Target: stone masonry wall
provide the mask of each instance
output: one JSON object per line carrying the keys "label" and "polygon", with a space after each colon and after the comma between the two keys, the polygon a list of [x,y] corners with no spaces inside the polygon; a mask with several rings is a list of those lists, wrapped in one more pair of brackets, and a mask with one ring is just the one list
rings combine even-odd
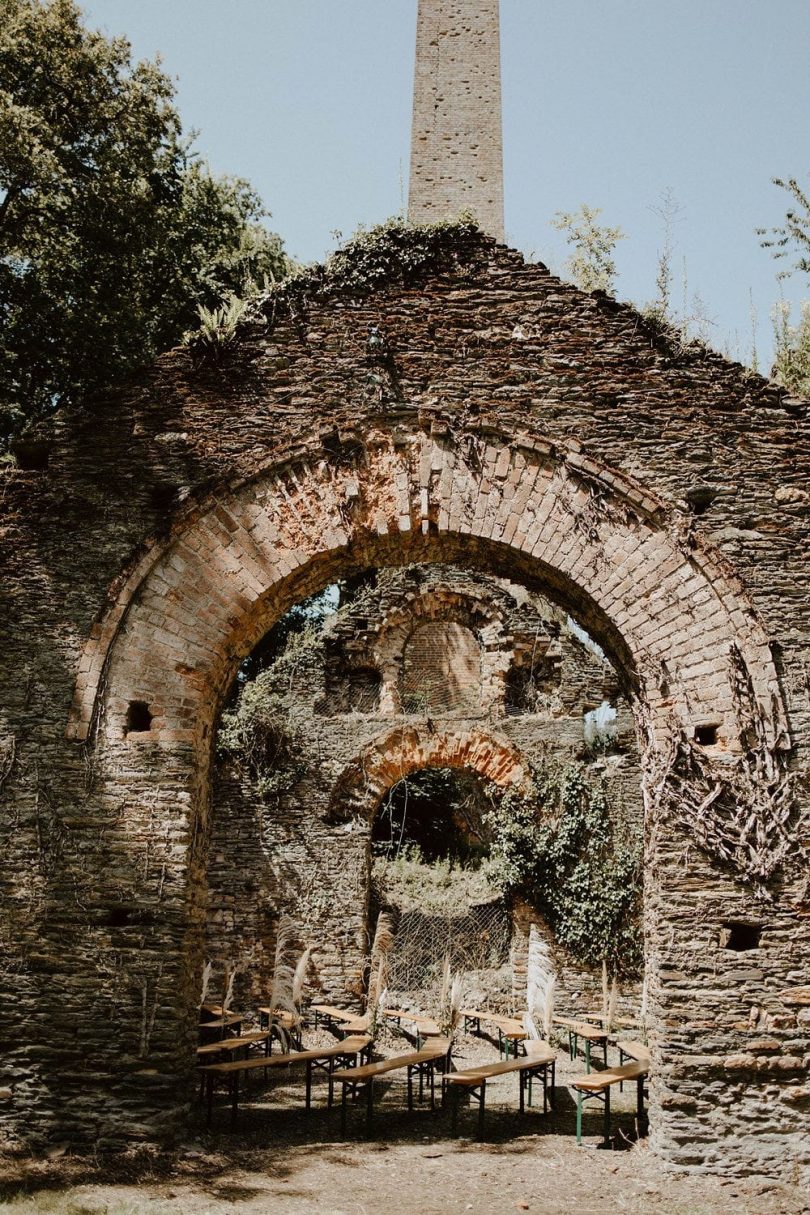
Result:
{"label": "stone masonry wall", "polygon": [[[172,351],[120,393],[80,415],[55,418],[19,468],[3,468],[0,704],[3,869],[0,875],[3,990],[15,992],[3,1020],[0,1118],[12,1142],[31,1145],[68,1138],[104,1147],[135,1138],[170,1138],[183,1124],[193,1088],[194,1013],[201,975],[208,853],[211,729],[237,665],[290,603],[363,566],[449,559],[537,585],[580,619],[611,653],[632,695],[644,753],[648,814],[645,916],[652,1030],[651,1146],[681,1167],[778,1173],[807,1167],[808,951],[807,886],[795,815],[787,821],[791,851],[773,877],[758,884],[704,850],[694,824],[655,809],[666,781],[666,722],[693,723],[706,703],[722,726],[700,761],[716,780],[754,743],[726,690],[733,643],[743,652],[781,764],[798,779],[806,768],[810,704],[807,659],[810,617],[807,407],[743,368],[698,348],[680,349],[629,307],[575,290],[517,255],[472,238],[457,243],[455,268],[380,280],[375,290],[314,290],[293,310],[272,307],[219,365],[200,365],[187,350]],[[740,953],[723,943],[732,920],[759,928],[757,947]],[[146,703],[152,726],[142,733],[125,728],[131,702]],[[435,455],[441,485],[420,482],[419,450]],[[381,365],[366,345],[370,325],[383,332],[389,352]],[[283,567],[278,584],[263,573],[269,550]],[[554,521],[553,536],[529,510],[532,501]],[[498,469],[506,469],[510,506],[503,512]],[[685,789],[709,794],[697,771]],[[770,821],[753,795],[746,808]],[[260,498],[278,513],[264,523]]]}
{"label": "stone masonry wall", "polygon": [[[451,567],[437,566],[379,572],[373,584],[324,623],[322,644],[308,648],[292,671],[284,664],[272,682],[285,702],[282,717],[297,740],[300,778],[282,797],[262,796],[259,781],[224,757],[215,770],[208,890],[206,955],[221,973],[226,964],[242,966],[235,997],[252,1007],[268,998],[278,914],[291,913],[314,952],[310,988],[331,1000],[356,1000],[368,943],[369,853],[371,821],[388,784],[378,781],[373,756],[378,739],[392,737],[390,766],[398,775],[412,771],[425,733],[456,738],[479,734],[483,744],[470,766],[485,773],[498,746],[511,746],[526,766],[528,756],[562,766],[585,753],[583,724],[586,707],[607,694],[622,704],[612,669],[571,633],[560,610],[521,587]],[[499,691],[489,702],[481,695],[486,675],[480,652],[477,680],[468,701],[445,706],[388,702],[369,711],[335,711],[325,698],[333,665],[343,673],[379,668],[407,683],[408,641],[425,622],[476,621],[481,635],[490,638],[489,660],[500,671]],[[516,645],[532,641],[539,654],[552,645],[558,653],[556,695],[530,713],[507,713],[503,696]],[[622,752],[592,757],[593,775],[604,779],[617,815],[628,823],[639,823],[642,814],[638,752],[632,735]],[[565,958],[567,984],[561,984],[560,999],[574,1006],[577,991],[594,985],[584,968]],[[452,767],[459,759],[445,752]],[[272,664],[262,679],[274,676]],[[497,620],[497,648],[492,644]]]}

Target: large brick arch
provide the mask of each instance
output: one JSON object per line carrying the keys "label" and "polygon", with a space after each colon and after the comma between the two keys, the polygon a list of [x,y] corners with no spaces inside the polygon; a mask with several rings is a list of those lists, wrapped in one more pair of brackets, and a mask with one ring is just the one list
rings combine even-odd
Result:
{"label": "large brick arch", "polygon": [[425,768],[460,768],[475,773],[502,788],[522,785],[527,777],[525,763],[518,750],[507,740],[488,730],[435,731],[425,726],[408,724],[383,733],[364,748],[362,754],[342,772],[335,783],[330,805],[331,815],[335,819],[355,814],[371,817],[386,793],[402,779]]}
{"label": "large brick arch", "polygon": [[68,731],[73,738],[123,739],[131,703],[149,705],[150,731],[127,735],[131,742],[203,747],[238,662],[291,603],[347,571],[410,561],[457,561],[533,580],[582,621],[611,654],[642,707],[650,746],[677,728],[692,738],[696,725],[713,724],[720,748],[738,749],[740,729],[731,686],[730,654],[741,655],[771,739],[785,733],[779,687],[766,636],[733,572],[720,556],[693,542],[685,521],[644,488],[571,448],[528,436],[512,441],[498,433],[429,433],[416,425],[406,431],[377,427],[362,433],[343,462],[320,450],[268,469],[199,503],[177,521],[171,538],[150,550],[131,572],[110,611],[95,629],[82,660]]}

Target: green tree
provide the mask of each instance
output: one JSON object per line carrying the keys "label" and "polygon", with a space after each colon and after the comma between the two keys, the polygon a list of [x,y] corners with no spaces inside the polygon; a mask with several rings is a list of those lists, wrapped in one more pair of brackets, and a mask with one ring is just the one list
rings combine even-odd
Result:
{"label": "green tree", "polygon": [[178,341],[197,318],[198,306],[211,307],[227,292],[243,292],[248,284],[283,275],[288,269],[281,242],[262,225],[266,214],[256,193],[241,179],[216,177],[192,154],[173,103],[174,87],[157,63],[132,63],[129,42],[86,29],[75,0],[0,0],[0,438],[15,433],[29,420],[68,402],[81,402]]}
{"label": "green tree", "polygon": [[793,257],[797,259],[792,266],[783,270],[783,275],[788,275],[796,269],[810,275],[810,196],[795,178],[784,179],[774,178],[772,183],[786,190],[792,200],[785,217],[784,223],[771,229],[758,229],[757,233],[764,238],[762,242],[763,247],[770,249],[774,258],[779,260]]}
{"label": "green tree", "polygon": [[[810,302],[806,301],[801,304],[799,321],[795,326],[791,322],[791,308],[785,301],[781,299],[772,312],[774,332],[774,362],[771,372],[772,378],[791,392],[810,399]],[[770,229],[757,229],[764,247],[769,249],[775,259],[782,261],[793,257],[793,263],[782,268],[778,277],[785,278],[797,271],[810,275],[810,196],[795,178],[784,179],[774,178],[774,183],[787,191],[792,201],[783,224]]]}
{"label": "green tree", "polygon": [[551,221],[554,228],[566,234],[566,243],[574,249],[566,262],[565,267],[573,282],[584,291],[602,290],[609,293],[613,292],[617,270],[614,258],[615,246],[625,236],[620,227],[601,226],[597,222],[602,210],[582,204],[577,213],[557,212]]}

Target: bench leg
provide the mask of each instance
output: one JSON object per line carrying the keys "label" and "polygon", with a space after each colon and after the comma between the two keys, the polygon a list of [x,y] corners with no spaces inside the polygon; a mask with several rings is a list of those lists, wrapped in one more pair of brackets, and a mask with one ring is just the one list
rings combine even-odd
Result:
{"label": "bench leg", "polygon": [[590,1073],[590,1040],[586,1038],[585,1043],[585,1053],[586,1073]]}
{"label": "bench leg", "polygon": [[638,1132],[640,1138],[643,1132],[642,1129],[644,1121],[644,1076],[637,1077],[637,1110]]}
{"label": "bench leg", "polygon": [[305,1108],[308,1113],[311,1109],[312,1072],[312,1060],[308,1058],[306,1065],[305,1094]]}
{"label": "bench leg", "polygon": [[373,1108],[373,1081],[369,1079],[366,1086],[366,1127],[367,1133],[370,1133],[372,1124]]}
{"label": "bench leg", "polygon": [[486,1081],[483,1079],[480,1087],[478,1124],[478,1139],[482,1140],[484,1136],[485,1097],[486,1087]]}
{"label": "bench leg", "polygon": [[550,1097],[552,1109],[556,1109],[556,1060],[554,1060],[551,1065],[551,1097]]}
{"label": "bench leg", "polygon": [[429,1068],[430,1088],[430,1099],[431,1111],[435,1111],[435,1067],[433,1063],[431,1063]]}
{"label": "bench leg", "polygon": [[231,1123],[232,1127],[236,1126],[238,1110],[238,1092],[239,1088],[238,1071],[233,1071],[231,1079]]}
{"label": "bench leg", "polygon": [[206,1123],[210,1126],[212,1118],[213,1090],[214,1086],[214,1080],[213,1076],[210,1072],[206,1077]]}
{"label": "bench leg", "polygon": [[533,1074],[531,1071],[528,1076],[528,1104],[530,1108],[532,1104]]}
{"label": "bench leg", "polygon": [[576,1126],[576,1139],[577,1145],[581,1145],[582,1137],[582,1110],[583,1096],[581,1091],[577,1091],[577,1103]]}
{"label": "bench leg", "polygon": [[606,1087],[604,1094],[604,1117],[603,1136],[605,1145],[610,1144],[610,1087]]}
{"label": "bench leg", "polygon": [[413,1084],[412,1067],[407,1067],[407,1104],[409,1112],[413,1110]]}

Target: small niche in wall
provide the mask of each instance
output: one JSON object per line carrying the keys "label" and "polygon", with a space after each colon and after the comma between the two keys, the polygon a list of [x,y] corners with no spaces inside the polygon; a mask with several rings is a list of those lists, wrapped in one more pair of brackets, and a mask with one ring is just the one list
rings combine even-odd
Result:
{"label": "small niche in wall", "polygon": [[739,921],[729,921],[721,924],[720,939],[721,948],[737,952],[741,952],[759,948],[762,929],[761,925]]}
{"label": "small niche in wall", "polygon": [[718,725],[713,723],[703,723],[695,726],[694,735],[694,741],[701,746],[714,746],[718,741]]}
{"label": "small niche in wall", "polygon": [[128,705],[124,732],[126,736],[135,733],[145,733],[150,731],[153,717],[148,704],[142,701],[133,700]]}

